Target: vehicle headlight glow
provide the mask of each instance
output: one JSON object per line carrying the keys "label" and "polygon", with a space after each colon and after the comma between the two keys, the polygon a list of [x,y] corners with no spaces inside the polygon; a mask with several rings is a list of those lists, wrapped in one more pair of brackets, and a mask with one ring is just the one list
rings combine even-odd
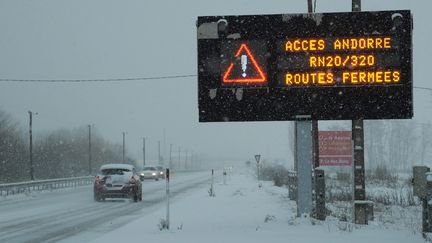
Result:
{"label": "vehicle headlight glow", "polygon": [[152,173],[152,175],[156,175],[156,173]]}

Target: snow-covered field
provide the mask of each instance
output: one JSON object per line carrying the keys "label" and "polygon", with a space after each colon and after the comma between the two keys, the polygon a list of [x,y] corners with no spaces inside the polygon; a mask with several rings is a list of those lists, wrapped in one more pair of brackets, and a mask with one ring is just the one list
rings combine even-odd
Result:
{"label": "snow-covered field", "polygon": [[[355,243],[359,242],[378,243],[408,243],[425,242],[420,233],[421,218],[416,218],[419,214],[419,207],[403,207],[397,206],[377,207],[376,220],[365,226],[355,225],[329,216],[326,221],[318,221],[308,218],[296,218],[296,209],[295,202],[288,200],[287,189],[273,186],[271,182],[264,182],[263,187],[259,188],[256,180],[251,173],[241,172],[230,175],[224,185],[222,178],[216,181],[215,186],[216,197],[210,197],[208,191],[210,184],[202,185],[195,190],[187,192],[171,204],[170,230],[160,230],[158,225],[166,214],[165,204],[159,204],[152,213],[148,213],[124,226],[110,232],[92,241],[96,243],[119,242],[126,240],[136,240],[148,242],[248,242],[294,242],[298,243],[307,242]],[[334,208],[334,204],[329,206]]]}

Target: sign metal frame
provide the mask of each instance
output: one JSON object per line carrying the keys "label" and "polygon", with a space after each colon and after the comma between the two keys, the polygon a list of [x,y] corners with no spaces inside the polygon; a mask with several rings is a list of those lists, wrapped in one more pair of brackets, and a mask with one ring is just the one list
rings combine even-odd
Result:
{"label": "sign metal frame", "polygon": [[[410,119],[413,115],[412,42],[412,18],[410,10],[332,13],[225,16],[198,16],[197,25],[198,67],[198,101],[200,122],[245,121],[273,121],[296,120],[297,115],[309,115],[314,120],[396,119]],[[237,65],[236,82],[223,82],[230,66]],[[246,73],[254,66],[258,66],[265,78],[247,80],[257,74]],[[249,55],[239,55],[242,45],[246,45],[256,61]],[[297,75],[305,85],[294,83],[291,74]],[[295,49],[286,48],[286,43],[298,40]],[[333,59],[325,64],[318,64],[321,57]],[[328,67],[330,61],[338,67]],[[342,46],[342,41],[347,41],[346,47]],[[238,71],[241,64],[244,72]],[[360,58],[366,63],[360,65]],[[336,41],[341,42],[339,48]]]}

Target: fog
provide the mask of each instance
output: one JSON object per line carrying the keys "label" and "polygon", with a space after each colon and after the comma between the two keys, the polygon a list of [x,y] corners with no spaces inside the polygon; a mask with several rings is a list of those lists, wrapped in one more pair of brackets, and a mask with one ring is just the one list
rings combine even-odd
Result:
{"label": "fog", "polygon": [[[196,28],[195,23],[197,16],[210,15],[238,15],[307,12],[307,0],[287,1],[264,1],[256,0],[229,1],[225,0],[215,1],[198,0],[190,1],[122,1],[46,0],[40,1],[4,0],[0,3],[0,79],[116,79],[181,75],[196,75],[197,55]],[[29,110],[39,113],[33,118],[33,127],[36,141],[41,133],[60,128],[73,128],[91,124],[109,141],[122,143],[122,132],[126,132],[126,147],[131,156],[140,161],[142,154],[142,138],[146,136],[148,158],[157,158],[158,141],[162,141],[162,153],[168,153],[170,143],[177,154],[178,147],[213,158],[252,159],[254,154],[262,154],[263,158],[289,160],[291,156],[289,149],[288,122],[206,123],[198,123],[197,76],[170,79],[155,79],[127,81],[59,83],[47,82],[0,82],[0,109],[9,113],[19,122],[23,129],[27,129]],[[432,3],[428,1],[386,1],[362,0],[362,11],[404,9],[411,9],[414,19],[413,52],[414,68],[414,86],[431,88],[429,65],[432,52],[429,20]],[[414,120],[420,123],[431,121],[431,94],[428,90],[414,89]],[[351,10],[351,0],[317,0],[316,12],[338,12]],[[331,126],[326,121],[322,127]]]}

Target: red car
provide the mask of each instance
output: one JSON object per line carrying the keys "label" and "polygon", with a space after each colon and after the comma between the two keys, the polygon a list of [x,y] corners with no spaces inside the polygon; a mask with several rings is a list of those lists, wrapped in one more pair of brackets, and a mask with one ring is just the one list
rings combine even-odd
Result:
{"label": "red car", "polygon": [[135,202],[142,200],[142,185],[139,177],[135,175],[135,169],[132,165],[124,164],[108,164],[101,166],[99,175],[96,176],[94,184],[94,201],[102,201],[106,198],[131,198]]}

